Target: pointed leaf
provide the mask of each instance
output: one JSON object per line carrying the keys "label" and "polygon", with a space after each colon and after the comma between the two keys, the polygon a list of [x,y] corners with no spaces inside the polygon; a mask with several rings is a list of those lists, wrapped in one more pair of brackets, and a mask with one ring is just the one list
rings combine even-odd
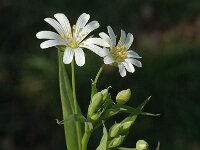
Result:
{"label": "pointed leaf", "polygon": [[103,131],[103,135],[99,145],[96,150],[106,150],[107,149],[107,145],[108,133],[106,128],[104,124]]}

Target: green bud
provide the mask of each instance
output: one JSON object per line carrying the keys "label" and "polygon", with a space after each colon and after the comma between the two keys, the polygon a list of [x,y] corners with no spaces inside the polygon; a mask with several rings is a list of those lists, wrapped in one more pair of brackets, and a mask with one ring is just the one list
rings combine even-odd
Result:
{"label": "green bud", "polygon": [[93,120],[98,120],[102,113],[103,112],[97,112],[93,114],[89,117]]}
{"label": "green bud", "polygon": [[123,142],[125,138],[125,136],[121,136],[121,135],[111,140],[108,144],[108,148],[112,148],[120,146]]}
{"label": "green bud", "polygon": [[119,123],[114,124],[110,129],[109,132],[110,137],[117,137],[115,136],[119,135],[120,130],[121,126],[121,124]]}
{"label": "green bud", "polygon": [[109,93],[108,94],[108,89],[105,89],[101,91],[101,92],[103,96],[103,101],[106,101],[108,97]]}
{"label": "green bud", "polygon": [[116,100],[117,104],[125,104],[128,100],[129,102],[129,100],[131,96],[131,90],[129,89],[125,90],[123,90],[118,93],[116,97]]}
{"label": "green bud", "polygon": [[93,96],[90,104],[88,110],[88,116],[90,117],[99,110],[99,109],[103,103],[103,96],[101,92],[96,93],[94,96]]}
{"label": "green bud", "polygon": [[122,129],[123,132],[127,132],[130,128],[131,127],[133,122],[132,121],[129,121],[125,122],[121,125]]}
{"label": "green bud", "polygon": [[148,144],[146,141],[142,140],[138,140],[136,144],[136,150],[148,150],[149,145]]}

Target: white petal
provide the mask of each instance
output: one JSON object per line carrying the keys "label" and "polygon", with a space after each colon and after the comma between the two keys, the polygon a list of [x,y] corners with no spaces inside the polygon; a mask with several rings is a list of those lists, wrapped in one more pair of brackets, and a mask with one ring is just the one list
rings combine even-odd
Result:
{"label": "white petal", "polygon": [[126,76],[126,72],[125,68],[123,64],[119,63],[118,65],[120,74],[122,77]]}
{"label": "white petal", "polygon": [[112,44],[113,45],[115,46],[116,44],[116,38],[115,34],[113,30],[109,25],[108,27],[107,27],[110,38],[111,38]]}
{"label": "white petal", "polygon": [[107,54],[107,49],[99,47],[100,46],[94,45],[82,45],[79,47],[83,47],[88,49],[92,51],[101,57],[105,57]]}
{"label": "white petal", "polygon": [[68,19],[65,15],[61,13],[58,13],[53,16],[58,20],[58,21],[66,33],[67,32],[71,32],[71,27]]}
{"label": "white petal", "polygon": [[43,49],[55,46],[59,45],[63,45],[65,44],[61,41],[53,40],[48,40],[43,42],[40,44],[41,49],[42,48]]}
{"label": "white petal", "polygon": [[60,35],[57,34],[57,33],[50,31],[41,31],[37,33],[36,36],[38,39],[51,39],[58,40],[64,42],[65,42],[64,39],[61,38]]}
{"label": "white petal", "polygon": [[75,32],[79,32],[87,23],[90,17],[90,15],[88,14],[84,13],[80,15],[76,23],[76,28]]}
{"label": "white petal", "polygon": [[136,70],[135,69],[131,63],[129,62],[122,62],[125,67],[127,71],[132,73]]}
{"label": "white petal", "polygon": [[74,50],[68,47],[67,47],[64,52],[63,60],[64,64],[68,64],[72,62],[74,54]]}
{"label": "white petal", "polygon": [[121,30],[121,35],[120,39],[118,43],[118,45],[124,45],[126,37],[126,35],[125,31]]}
{"label": "white petal", "polygon": [[129,32],[126,38],[125,43],[124,43],[127,49],[129,49],[133,41],[133,35],[130,33]]}
{"label": "white petal", "polygon": [[106,56],[104,59],[104,63],[106,64],[110,64],[114,62],[113,58],[109,56]]}
{"label": "white petal", "polygon": [[80,31],[79,36],[82,36],[82,40],[83,39],[91,32],[99,27],[99,25],[98,21],[93,21],[89,23]]}
{"label": "white petal", "polygon": [[64,32],[64,30],[61,26],[55,19],[49,18],[45,18],[44,20],[48,23],[54,28],[55,28],[55,29],[59,34],[63,34]]}
{"label": "white petal", "polygon": [[102,32],[98,34],[100,35],[99,36],[103,39],[104,39],[111,47],[112,43],[110,38],[106,33]]}
{"label": "white petal", "polygon": [[129,62],[134,65],[138,67],[142,67],[142,63],[139,61],[135,59],[130,58],[126,58],[125,61],[128,62]]}
{"label": "white petal", "polygon": [[135,52],[131,50],[130,50],[128,51],[127,52],[127,57],[136,58],[143,58],[141,57]]}
{"label": "white petal", "polygon": [[75,60],[77,65],[79,66],[83,66],[85,63],[85,56],[83,50],[80,48],[78,48],[74,50],[75,54]]}
{"label": "white petal", "polygon": [[105,47],[109,47],[109,44],[104,40],[100,38],[89,38],[85,40],[84,43],[85,45],[89,45],[94,44]]}

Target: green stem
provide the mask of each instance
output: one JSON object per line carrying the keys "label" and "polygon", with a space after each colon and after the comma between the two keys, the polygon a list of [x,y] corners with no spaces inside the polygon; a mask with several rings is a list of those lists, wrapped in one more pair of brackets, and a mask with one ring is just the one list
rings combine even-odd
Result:
{"label": "green stem", "polygon": [[[74,107],[74,113],[77,114],[78,114],[78,104],[76,96],[76,92],[75,81],[75,69],[74,60],[73,58],[71,65],[72,79],[72,89],[73,93]],[[79,150],[81,150],[81,130],[80,126],[78,122],[75,123],[77,132],[77,137],[79,141],[79,146],[78,144]]]}
{"label": "green stem", "polygon": [[104,63],[99,70],[95,78],[94,83],[97,84],[98,79],[105,65]]}
{"label": "green stem", "polygon": [[91,135],[91,132],[86,126],[85,131],[82,141],[82,150],[87,150],[87,146],[89,141],[89,139]]}
{"label": "green stem", "polygon": [[[87,150],[87,147],[89,140],[90,137],[92,132],[89,128],[89,125],[87,124],[85,124],[85,130],[82,140],[82,150]],[[92,84],[95,85],[91,87],[93,87],[94,88],[95,86],[95,90],[96,90],[96,85],[100,75],[103,70],[103,69],[105,65],[104,63],[99,70],[95,78],[95,79]],[[93,96],[93,92],[92,94],[91,98]]]}
{"label": "green stem", "polygon": [[75,71],[74,60],[72,60],[71,66],[72,80],[72,86],[73,94],[74,104],[75,114],[79,113],[78,112],[78,105],[76,95],[75,79]]}

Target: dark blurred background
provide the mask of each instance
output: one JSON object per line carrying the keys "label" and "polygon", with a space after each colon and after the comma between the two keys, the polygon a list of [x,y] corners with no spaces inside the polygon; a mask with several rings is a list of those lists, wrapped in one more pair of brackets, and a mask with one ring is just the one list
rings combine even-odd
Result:
{"label": "dark blurred background", "polygon": [[[102,31],[106,31],[106,26],[111,25],[119,38],[121,29],[133,33],[135,39],[132,48],[142,56],[143,68],[137,68],[134,74],[128,74],[126,78],[121,78],[117,68],[106,67],[102,75],[99,80],[98,88],[102,89],[111,85],[113,97],[121,90],[130,87],[133,92],[133,98],[128,105],[135,106],[152,94],[152,99],[145,108],[145,111],[162,114],[158,117],[152,117],[140,116],[130,134],[125,145],[133,148],[137,139],[144,139],[149,142],[152,150],[156,147],[158,141],[161,141],[161,150],[200,150],[200,101],[199,97],[200,81],[200,0],[194,0],[117,0],[113,1],[109,0],[102,1],[98,0],[93,1],[89,0],[21,0],[0,0],[0,25],[1,29],[0,34],[0,150],[65,150],[65,144],[63,127],[56,124],[55,118],[62,118],[59,93],[57,52],[55,48],[43,50],[39,47],[41,40],[36,39],[35,35],[38,31],[45,30],[52,30],[54,29],[42,20],[46,17],[53,17],[53,14],[60,12],[65,13],[71,23],[75,23],[79,15],[84,12],[91,14],[91,20],[98,20],[102,26],[93,33],[96,35]],[[86,66],[76,69],[78,99],[84,114],[86,114],[89,101],[91,78],[94,78],[98,70],[102,63],[102,59],[85,49],[86,55]],[[89,146],[91,150],[97,147],[103,130],[99,130],[91,139]],[[123,114],[120,119],[123,119]]]}

